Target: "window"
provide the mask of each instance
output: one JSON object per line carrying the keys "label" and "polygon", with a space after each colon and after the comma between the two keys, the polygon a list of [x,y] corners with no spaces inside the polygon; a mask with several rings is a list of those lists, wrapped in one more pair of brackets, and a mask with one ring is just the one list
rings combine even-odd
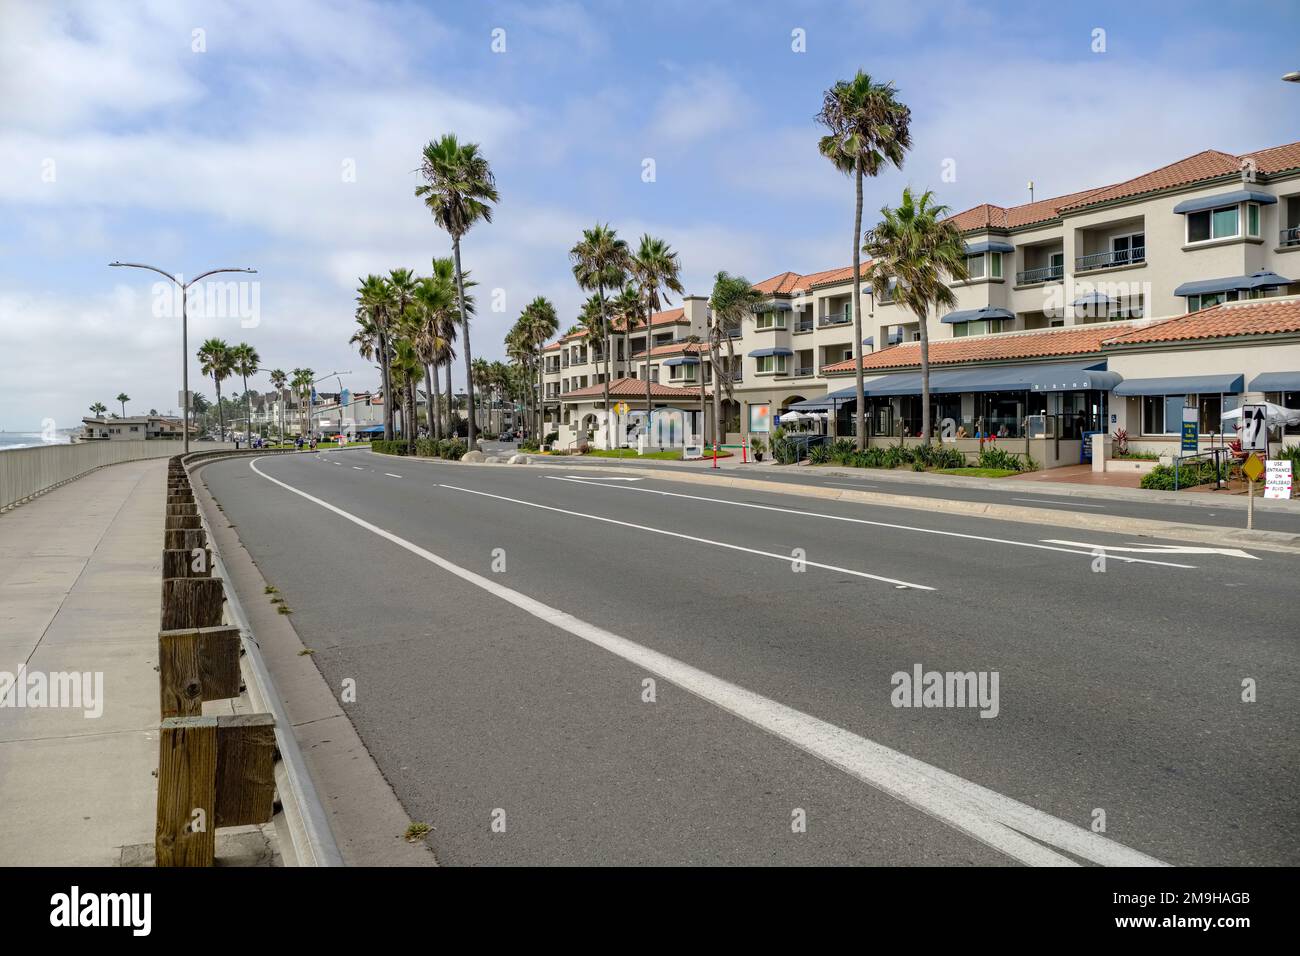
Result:
{"label": "window", "polygon": [[854,357],[852,347],[844,347],[842,352],[840,361],[851,361]]}
{"label": "window", "polygon": [[773,311],[758,313],[756,317],[756,327],[759,330],[772,329],[784,329],[786,326],[785,312]]}
{"label": "window", "polygon": [[981,335],[1002,332],[1004,320],[1000,319],[984,320],[953,323],[953,337],[961,337],[969,335]]}
{"label": "window", "polygon": [[969,276],[971,280],[982,278],[985,274],[984,254],[968,255],[966,258],[966,265]]}
{"label": "window", "polygon": [[1186,395],[1158,395],[1143,397],[1143,433],[1149,435],[1172,435],[1181,433],[1182,417],[1182,409],[1186,402]]}
{"label": "window", "polygon": [[758,373],[767,373],[784,374],[786,371],[786,356],[780,355],[773,355],[756,357]]}
{"label": "window", "polygon": [[1252,203],[1247,205],[1247,234],[1252,237],[1260,237],[1260,208],[1258,204]]}
{"label": "window", "polygon": [[1129,262],[1141,262],[1145,260],[1145,234],[1140,232],[1111,238],[1111,249],[1115,264],[1121,264]]}
{"label": "window", "polygon": [[1239,234],[1239,206],[1234,205],[1187,214],[1187,243],[1193,243],[1234,237]]}
{"label": "window", "polygon": [[995,252],[990,254],[990,275],[992,278],[999,279],[1003,277],[1002,264],[1002,254]]}

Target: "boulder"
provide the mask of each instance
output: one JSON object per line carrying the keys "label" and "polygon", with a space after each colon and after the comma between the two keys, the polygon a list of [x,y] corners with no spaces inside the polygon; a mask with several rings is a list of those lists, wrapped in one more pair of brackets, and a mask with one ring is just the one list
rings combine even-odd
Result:
{"label": "boulder", "polygon": [[468,463],[482,463],[486,460],[484,454],[480,451],[469,451],[463,455],[461,461]]}
{"label": "boulder", "polygon": [[529,464],[529,459],[527,455],[516,453],[509,458],[509,464]]}

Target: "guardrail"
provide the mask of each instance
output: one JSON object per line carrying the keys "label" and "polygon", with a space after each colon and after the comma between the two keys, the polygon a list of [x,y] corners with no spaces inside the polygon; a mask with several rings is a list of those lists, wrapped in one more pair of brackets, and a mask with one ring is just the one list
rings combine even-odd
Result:
{"label": "guardrail", "polygon": [[[96,440],[67,444],[12,449],[0,452],[0,512],[6,511],[105,466],[133,461],[175,456],[183,447],[183,441],[160,440]],[[233,448],[232,444],[214,444],[214,448]]]}
{"label": "guardrail", "polygon": [[[155,850],[157,866],[213,866],[216,828],[272,822],[278,795],[290,841],[281,851],[288,862],[308,866],[343,865],[340,854],[289,721],[226,571],[190,482],[190,467],[223,458],[296,452],[212,450],[170,460],[164,538],[161,623],[159,635],[160,739]],[[203,701],[236,698],[246,691],[253,713],[213,717],[202,717]]]}

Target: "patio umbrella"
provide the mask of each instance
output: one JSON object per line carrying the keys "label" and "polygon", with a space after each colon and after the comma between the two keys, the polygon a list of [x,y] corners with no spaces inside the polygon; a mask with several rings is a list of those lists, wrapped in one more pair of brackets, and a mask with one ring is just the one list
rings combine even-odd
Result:
{"label": "patio umbrella", "polygon": [[790,411],[779,416],[779,421],[782,423],[797,422],[805,420],[806,416],[798,411]]}
{"label": "patio umbrella", "polygon": [[[1265,406],[1266,422],[1269,427],[1289,426],[1300,424],[1300,409],[1291,409],[1271,403],[1257,403]],[[1234,428],[1240,428],[1239,421],[1242,414],[1242,407],[1222,413],[1221,420],[1224,424],[1232,423]]]}

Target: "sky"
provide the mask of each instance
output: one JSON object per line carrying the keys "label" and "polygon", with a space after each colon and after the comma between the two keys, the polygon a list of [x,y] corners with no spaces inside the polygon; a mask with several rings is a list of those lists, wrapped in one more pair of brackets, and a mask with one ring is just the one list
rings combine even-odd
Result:
{"label": "sky", "polygon": [[75,426],[93,403],[129,393],[128,413],[176,409],[182,358],[178,300],[162,293],[153,273],[107,266],[113,260],[148,263],[188,278],[215,267],[255,267],[234,286],[214,286],[190,309],[190,387],[214,397],[192,354],[210,335],[255,346],[266,368],[351,372],[342,382],[353,391],[375,386],[378,372],[349,347],[359,277],[404,266],[423,274],[451,245],[414,193],[421,147],[448,131],[480,144],[497,177],[500,199],[492,222],[477,225],[463,240],[463,260],[478,285],[479,313],[470,332],[474,357],[504,358],[502,339],[525,304],[539,294],[552,299],[566,328],[583,300],[566,255],[585,227],[606,222],[632,243],[648,231],[679,251],[687,293],[707,295],[719,269],[760,280],[787,270],[806,273],[850,263],[853,185],[817,154],[817,115],[824,90],[858,70],[895,83],[912,112],[914,145],[903,166],[865,184],[866,224],[907,186],[932,190],[956,212],[985,201],[1008,206],[1028,200],[1028,179],[1038,199],[1125,179],[1210,147],[1234,153],[1300,140],[1300,86],[1278,79],[1300,65],[1300,6],[1293,1],[1055,4],[952,0],[773,2],[753,0],[365,2],[361,0],[137,0],[130,2],[0,0],[0,431]]}

